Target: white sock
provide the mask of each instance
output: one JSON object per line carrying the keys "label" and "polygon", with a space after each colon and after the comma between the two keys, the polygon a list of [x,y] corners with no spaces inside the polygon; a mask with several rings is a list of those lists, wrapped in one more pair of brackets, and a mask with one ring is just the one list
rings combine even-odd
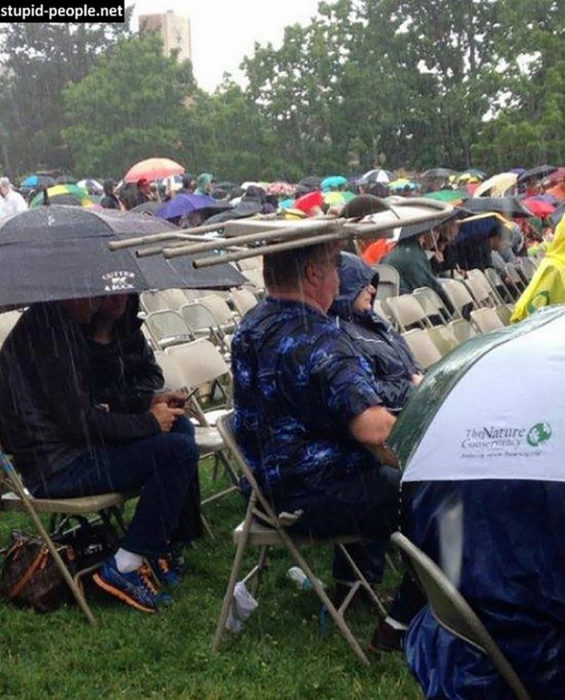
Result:
{"label": "white sock", "polygon": [[407,630],[407,625],[404,624],[394,619],[389,616],[387,616],[384,622],[394,629],[399,630]]}
{"label": "white sock", "polygon": [[114,556],[115,558],[117,570],[121,573],[128,573],[138,569],[143,563],[143,557],[135,553],[119,548]]}

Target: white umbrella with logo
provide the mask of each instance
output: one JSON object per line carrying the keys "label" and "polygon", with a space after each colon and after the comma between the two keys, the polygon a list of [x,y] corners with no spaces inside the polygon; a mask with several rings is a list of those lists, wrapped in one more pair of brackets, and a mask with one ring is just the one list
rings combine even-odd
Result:
{"label": "white umbrella with logo", "polygon": [[430,372],[400,417],[391,441],[403,463],[403,482],[451,480],[504,479],[527,479],[565,482],[565,305],[545,309],[519,324],[471,339],[451,353]]}

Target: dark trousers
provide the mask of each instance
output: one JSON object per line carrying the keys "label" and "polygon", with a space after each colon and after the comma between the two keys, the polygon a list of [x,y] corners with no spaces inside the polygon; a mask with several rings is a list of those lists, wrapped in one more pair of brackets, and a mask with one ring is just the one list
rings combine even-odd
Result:
{"label": "dark trousers", "polygon": [[155,556],[168,552],[171,542],[179,543],[186,542],[195,537],[195,529],[200,528],[198,470],[199,451],[194,439],[194,428],[188,419],[181,417],[175,421],[173,430],[122,445],[93,448],[51,478],[50,482],[41,486],[33,495],[39,498],[69,498],[113,492],[140,492],[139,500],[133,517],[122,542],[123,549],[146,556]]}
{"label": "dark trousers", "polygon": [[[369,582],[377,583],[381,581],[384,567],[384,555],[391,533],[398,528],[400,471],[384,466],[377,468],[360,471],[340,481],[325,485],[323,493],[301,498],[277,499],[277,510],[291,512],[298,509],[303,509],[303,515],[289,528],[290,532],[316,537],[326,538],[342,535],[359,535],[363,542],[347,546],[348,551]],[[350,566],[340,550],[336,549],[333,566],[333,574],[336,579],[347,580],[355,579]]]}

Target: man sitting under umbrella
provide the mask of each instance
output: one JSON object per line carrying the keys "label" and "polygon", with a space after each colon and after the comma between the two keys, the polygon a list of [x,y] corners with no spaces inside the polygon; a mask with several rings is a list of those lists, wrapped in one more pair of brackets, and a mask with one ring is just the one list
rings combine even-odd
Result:
{"label": "man sitting under umbrella", "polygon": [[[369,361],[357,352],[347,335],[326,315],[339,287],[337,267],[340,261],[339,250],[335,244],[319,244],[312,247],[265,255],[264,276],[269,295],[245,316],[234,337],[232,351],[236,437],[260,485],[278,512],[304,511],[290,530],[315,537],[329,537],[348,534],[360,535],[365,541],[348,549],[369,582],[379,582],[382,574],[383,551],[397,520],[399,472],[385,464],[394,456],[388,451],[386,440],[395,422],[393,415],[384,407]],[[374,645],[389,650],[397,644],[395,629],[391,620],[378,628]],[[353,578],[350,567],[338,549],[334,563],[334,576],[345,587]],[[398,601],[391,618],[401,619],[405,614]]]}
{"label": "man sitting under umbrella", "polygon": [[141,611],[154,613],[160,600],[144,560],[145,556],[154,565],[168,551],[177,531],[186,496],[197,476],[198,449],[191,435],[170,431],[183,410],[168,405],[166,396],[156,398],[146,412],[136,414],[113,412],[96,403],[91,392],[89,353],[83,327],[90,323],[99,300],[75,299],[57,302],[32,304],[24,313],[0,350],[0,439],[7,451],[11,453],[27,487],[36,498],[67,498],[112,492],[141,492],[133,518],[120,547],[95,577],[96,583],[112,595]]}

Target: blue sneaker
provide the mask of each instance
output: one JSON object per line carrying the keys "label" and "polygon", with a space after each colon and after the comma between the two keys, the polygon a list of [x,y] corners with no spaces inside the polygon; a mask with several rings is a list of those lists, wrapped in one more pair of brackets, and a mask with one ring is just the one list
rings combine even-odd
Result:
{"label": "blue sneaker", "polygon": [[169,587],[175,587],[180,583],[181,577],[181,571],[175,567],[169,555],[163,555],[159,557],[149,559],[149,563],[154,574],[161,585]]}
{"label": "blue sneaker", "polygon": [[93,581],[104,590],[129,605],[143,612],[155,613],[160,599],[152,579],[150,569],[145,564],[133,572],[123,573],[119,572],[116,566],[115,558],[111,557],[104,564],[100,571],[93,575]]}

